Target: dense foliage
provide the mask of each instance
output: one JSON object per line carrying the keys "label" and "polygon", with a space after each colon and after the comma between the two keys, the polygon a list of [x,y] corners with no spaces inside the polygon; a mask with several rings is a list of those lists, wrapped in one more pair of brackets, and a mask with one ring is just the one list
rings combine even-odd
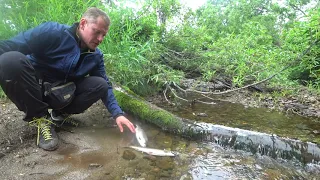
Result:
{"label": "dense foliage", "polygon": [[[83,11],[90,6],[97,6],[104,9],[111,16],[112,24],[108,36],[100,47],[104,53],[107,72],[113,79],[113,81],[126,85],[138,93],[149,93],[155,86],[161,88],[165,83],[176,82],[185,77],[191,77],[209,81],[222,75],[229,78],[234,86],[241,86],[264,79],[277,72],[279,74],[269,81],[269,86],[294,87],[300,84],[320,91],[320,43],[315,43],[320,37],[320,10],[318,1],[308,0],[287,0],[281,4],[271,0],[211,0],[195,11],[184,6],[181,0],[155,1],[151,0],[141,1],[115,1],[109,0],[104,2],[97,0],[86,1],[80,0],[59,1],[55,0],[2,0],[0,12],[0,39],[7,39],[22,31],[46,21],[55,21],[68,24],[78,21]],[[301,56],[311,45],[310,51]],[[135,5],[131,8],[128,4]]]}

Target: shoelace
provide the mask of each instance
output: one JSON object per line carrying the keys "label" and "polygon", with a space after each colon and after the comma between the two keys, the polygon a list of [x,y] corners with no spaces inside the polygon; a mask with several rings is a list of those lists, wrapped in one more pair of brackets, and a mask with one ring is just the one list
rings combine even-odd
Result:
{"label": "shoelace", "polygon": [[64,119],[63,122],[59,125],[61,126],[66,122],[71,124],[76,127],[80,124],[78,123],[71,118],[71,115],[63,115]]}
{"label": "shoelace", "polygon": [[50,132],[50,125],[55,123],[53,123],[53,122],[44,118],[34,118],[34,120],[30,121],[29,124],[31,126],[37,127],[37,145],[39,145],[40,133],[41,132],[45,140],[49,140],[52,139],[52,136]]}

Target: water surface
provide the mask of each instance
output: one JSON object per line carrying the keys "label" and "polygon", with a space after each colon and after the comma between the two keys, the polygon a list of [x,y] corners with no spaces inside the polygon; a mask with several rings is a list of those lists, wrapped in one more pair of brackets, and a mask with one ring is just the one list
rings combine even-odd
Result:
{"label": "water surface", "polygon": [[[319,165],[311,164],[304,165],[298,161],[279,159],[274,159],[270,157],[225,147],[213,142],[194,142],[162,131],[158,128],[144,123],[140,125],[146,132],[149,139],[147,146],[151,148],[165,149],[177,152],[179,155],[175,157],[151,157],[143,153],[126,148],[127,146],[135,143],[131,132],[119,133],[117,128],[107,129],[104,127],[84,127],[75,129],[75,133],[80,133],[86,136],[89,136],[96,140],[101,147],[100,149],[81,152],[76,148],[59,149],[59,153],[65,157],[57,163],[66,164],[72,167],[69,171],[75,170],[93,168],[97,168],[97,170],[92,172],[89,179],[137,179],[141,178],[148,179],[233,179],[316,179],[319,175],[320,168]],[[130,150],[137,156],[132,160],[126,160],[122,158],[124,150]],[[107,162],[113,162],[112,164]]]}

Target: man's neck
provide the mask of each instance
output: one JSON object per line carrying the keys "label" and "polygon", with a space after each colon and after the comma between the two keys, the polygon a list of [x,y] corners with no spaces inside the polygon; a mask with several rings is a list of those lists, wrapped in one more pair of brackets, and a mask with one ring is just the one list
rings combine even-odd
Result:
{"label": "man's neck", "polygon": [[79,44],[81,51],[87,49],[88,49],[82,40],[79,28],[79,25],[76,30],[76,35],[78,39]]}

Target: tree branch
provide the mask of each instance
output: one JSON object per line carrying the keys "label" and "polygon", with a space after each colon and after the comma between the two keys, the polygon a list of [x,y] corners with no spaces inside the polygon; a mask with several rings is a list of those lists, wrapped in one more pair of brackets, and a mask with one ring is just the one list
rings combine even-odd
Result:
{"label": "tree branch", "polygon": [[[293,61],[285,67],[276,73],[262,80],[245,86],[238,88],[228,90],[221,92],[204,92],[195,90],[191,90],[189,89],[185,90],[173,82],[173,85],[185,93],[189,92],[193,92],[204,95],[221,95],[248,88],[265,82],[271,79],[277,75],[284,71],[295,64],[300,60],[302,59],[302,57],[310,51],[312,47],[320,41],[320,39],[317,39],[302,53]],[[169,51],[175,54],[183,57],[183,54],[177,52],[167,48],[165,48]],[[177,96],[174,92],[174,95],[178,98],[182,98],[178,96]],[[169,53],[168,55],[170,56]],[[259,72],[261,71],[256,71]],[[184,100],[186,101],[185,98]],[[172,90],[171,88],[170,90]]]}
{"label": "tree branch", "polygon": [[293,61],[276,73],[275,73],[268,77],[262,80],[245,86],[238,88],[228,90],[221,92],[204,92],[196,90],[186,89],[186,90],[182,88],[174,82],[170,83],[164,83],[166,84],[166,88],[164,91],[164,96],[167,102],[174,105],[174,103],[170,102],[166,95],[166,94],[168,90],[169,89],[175,97],[186,102],[188,102],[191,104],[198,102],[204,104],[216,104],[213,102],[206,102],[199,99],[203,99],[201,98],[194,99],[192,100],[188,100],[179,96],[176,94],[174,89],[170,86],[171,84],[176,88],[181,91],[187,96],[187,92],[192,92],[197,93],[206,98],[215,101],[225,101],[227,100],[215,99],[214,99],[208,96],[211,95],[221,95],[244,89],[253,86],[260,84],[269,80],[294,65],[301,60],[303,56],[310,52],[311,48],[320,41],[320,39],[316,39],[312,44],[310,44],[308,48],[297,56],[294,61]]}

